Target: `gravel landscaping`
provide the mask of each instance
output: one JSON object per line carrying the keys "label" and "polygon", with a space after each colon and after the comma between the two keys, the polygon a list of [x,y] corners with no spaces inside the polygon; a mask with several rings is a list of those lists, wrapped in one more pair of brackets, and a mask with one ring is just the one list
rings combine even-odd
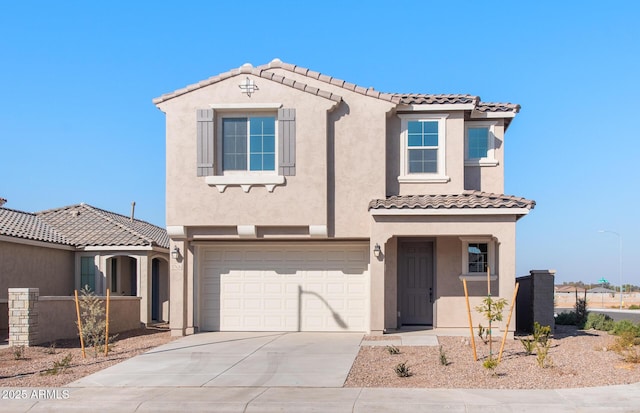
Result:
{"label": "gravel landscaping", "polygon": [[[483,367],[483,361],[489,353],[489,346],[476,338],[478,361],[474,361],[469,337],[437,337],[448,363],[441,365],[439,347],[415,347],[399,346],[400,354],[391,355],[384,346],[367,346],[361,348],[345,384],[346,387],[394,387],[441,388],[547,389],[601,386],[640,382],[640,364],[625,363],[621,356],[610,349],[617,337],[595,330],[584,331],[568,326],[557,326],[548,356],[551,367],[540,368],[535,354],[527,355],[521,342],[517,340],[508,340],[500,363],[494,374]],[[408,377],[398,377],[393,369],[396,365],[405,362],[412,374]],[[493,353],[497,356],[501,344],[499,340],[493,343]]]}
{"label": "gravel landscaping", "polygon": [[[149,350],[172,340],[170,333],[166,328],[150,328],[135,330],[118,334],[116,341],[106,358],[103,353],[96,356],[93,348],[86,348],[86,359],[82,358],[79,339],[61,340],[49,345],[25,347],[22,355],[17,360],[15,347],[4,348],[0,350],[0,387],[59,387],[67,384]],[[62,365],[58,370],[58,374],[51,374],[55,363],[64,364],[63,360],[71,354],[70,361],[66,370]]]}
{"label": "gravel landscaping", "polygon": [[[440,346],[398,346],[400,354],[391,355],[384,346],[362,346],[345,383],[345,387],[470,388],[520,389],[545,389],[602,386],[640,382],[640,364],[625,363],[619,354],[610,349],[617,338],[605,332],[592,330],[584,331],[568,326],[557,326],[548,355],[549,367],[542,368],[538,366],[536,354],[526,355],[523,345],[517,340],[508,341],[500,364],[494,374],[482,366],[490,348],[476,337],[478,361],[474,361],[469,337],[437,337],[448,365],[441,364]],[[0,349],[0,387],[59,387],[173,340],[166,329],[147,328],[120,334],[108,357],[102,355],[94,356],[93,349],[87,349],[87,359],[82,359],[78,339],[60,341],[54,346],[38,346],[25,348],[21,359],[15,359],[15,348]],[[68,368],[62,369],[57,375],[45,373],[70,354],[71,358]],[[395,366],[405,361],[411,374],[407,377],[398,377],[394,371]],[[364,338],[376,340],[393,338],[389,335]],[[493,344],[494,354],[498,353],[501,342],[497,341]]]}

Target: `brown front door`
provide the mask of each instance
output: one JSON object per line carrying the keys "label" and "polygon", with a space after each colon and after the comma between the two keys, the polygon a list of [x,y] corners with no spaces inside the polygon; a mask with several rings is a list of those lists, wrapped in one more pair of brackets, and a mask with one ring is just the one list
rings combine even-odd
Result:
{"label": "brown front door", "polygon": [[407,325],[433,325],[433,276],[434,272],[433,257],[433,242],[405,242],[399,244],[399,253],[398,268],[400,324]]}

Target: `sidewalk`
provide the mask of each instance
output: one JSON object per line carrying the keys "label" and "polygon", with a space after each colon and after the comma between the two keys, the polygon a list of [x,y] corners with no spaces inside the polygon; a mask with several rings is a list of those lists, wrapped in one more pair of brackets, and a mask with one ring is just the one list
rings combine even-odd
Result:
{"label": "sidewalk", "polygon": [[0,400],[2,413],[51,411],[56,412],[92,411],[109,412],[293,412],[303,413],[308,412],[438,412],[443,411],[470,412],[637,412],[640,408],[640,383],[630,385],[558,390],[430,389],[309,388],[239,387],[206,388],[202,387],[152,388],[57,388],[57,394],[41,395],[42,400],[31,399],[31,389],[0,389],[0,396],[9,396],[8,391],[26,390],[27,400]]}

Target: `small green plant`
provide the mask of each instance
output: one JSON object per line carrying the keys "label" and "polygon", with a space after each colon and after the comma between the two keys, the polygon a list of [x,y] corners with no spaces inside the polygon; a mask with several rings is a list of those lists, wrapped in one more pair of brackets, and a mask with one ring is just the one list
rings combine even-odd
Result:
{"label": "small green plant", "polygon": [[43,372],[42,375],[56,375],[65,372],[70,366],[72,358],[72,354],[70,353],[62,359],[53,363],[53,367]]}
{"label": "small green plant", "polygon": [[498,366],[498,360],[490,355],[490,356],[486,358],[483,362],[483,367],[488,370],[492,372],[492,374],[495,374],[495,370]]}
{"label": "small green plant", "polygon": [[548,340],[544,343],[539,343],[536,347],[536,360],[540,368],[552,367],[553,363],[549,355],[549,351],[551,344],[551,340]]}
{"label": "small green plant", "polygon": [[589,313],[585,322],[584,329],[593,329],[603,331],[611,331],[613,328],[615,323],[613,319],[609,316],[605,314],[601,313]]}
{"label": "small green plant", "polygon": [[13,346],[13,352],[14,358],[15,360],[19,360],[24,359],[25,351],[25,346],[23,345],[16,345],[18,346]]}
{"label": "small green plant", "polygon": [[555,324],[558,325],[576,325],[576,315],[575,311],[570,311],[572,312],[566,312],[560,313],[556,316],[555,320]]}
{"label": "small green plant", "polygon": [[625,331],[620,334],[616,339],[614,343],[610,348],[612,350],[621,355],[624,361],[630,363],[640,363],[640,352],[637,347],[640,343],[640,338],[636,337],[634,333],[630,331]]}
{"label": "small green plant", "polygon": [[636,337],[640,337],[640,325],[636,324],[629,320],[621,320],[617,322],[616,321],[611,331],[613,334],[619,336],[626,332],[632,333]]}
{"label": "small green plant", "polygon": [[534,322],[533,340],[537,343],[545,344],[549,339],[551,334],[551,330],[550,326],[541,326],[538,322]]}
{"label": "small green plant", "polygon": [[530,355],[534,353],[533,352],[536,346],[536,342],[534,339],[530,338],[522,338],[524,339],[519,339],[519,340],[523,345],[526,355]]}
{"label": "small green plant", "polygon": [[395,355],[400,353],[400,349],[397,347],[393,345],[388,345],[387,347],[386,345],[386,349],[390,355]]}
{"label": "small green plant", "polygon": [[409,366],[406,365],[406,362],[403,362],[396,365],[394,369],[395,372],[398,377],[409,377],[411,374]]}
{"label": "small green plant", "polygon": [[440,364],[444,366],[447,366],[449,363],[445,350],[444,350],[442,345],[440,346],[439,347],[439,356]]}
{"label": "small green plant", "polygon": [[640,309],[640,305],[634,304],[627,307],[631,310],[638,310]]}
{"label": "small green plant", "polygon": [[487,344],[489,339],[489,329],[484,328],[481,323],[478,326],[478,332],[477,334],[480,339],[485,343],[483,344]]}

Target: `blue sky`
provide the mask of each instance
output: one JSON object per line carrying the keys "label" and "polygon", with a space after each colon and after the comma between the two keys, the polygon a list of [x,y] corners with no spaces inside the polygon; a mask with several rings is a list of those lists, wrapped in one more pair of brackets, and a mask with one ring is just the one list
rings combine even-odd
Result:
{"label": "blue sky", "polygon": [[151,102],[152,98],[249,62],[262,65],[275,57],[367,87],[392,92],[477,94],[485,101],[521,103],[522,110],[509,129],[505,141],[506,193],[534,199],[538,206],[518,223],[518,276],[532,269],[557,269],[557,282],[576,280],[595,283],[601,276],[618,285],[618,237],[598,229],[617,231],[623,238],[624,283],[640,284],[634,249],[640,221],[634,207],[640,204],[637,140],[640,61],[640,7],[636,2],[476,1],[440,2],[431,1],[303,2],[286,1],[200,2],[69,2],[5,2],[0,8],[0,148],[0,196],[10,201],[4,206],[30,212],[82,202],[128,215],[131,201],[136,201],[136,217],[161,225],[165,224],[164,195],[164,116]]}

